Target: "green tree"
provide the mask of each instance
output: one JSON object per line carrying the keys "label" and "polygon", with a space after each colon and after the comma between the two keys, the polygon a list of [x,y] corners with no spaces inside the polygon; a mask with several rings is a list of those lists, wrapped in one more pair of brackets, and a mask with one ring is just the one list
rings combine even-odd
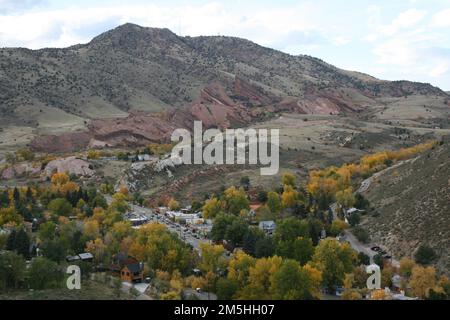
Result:
{"label": "green tree", "polygon": [[348,221],[351,226],[353,227],[357,226],[360,222],[361,218],[360,214],[356,213],[351,214],[348,218]]}
{"label": "green tree", "polygon": [[240,188],[241,189],[237,189],[237,188],[233,186],[224,191],[224,196],[223,196],[226,204],[226,208],[227,212],[235,215],[239,215],[240,212],[244,209],[248,210],[249,208],[249,201],[246,194],[244,189]]}
{"label": "green tree", "polygon": [[429,246],[424,244],[420,246],[416,252],[414,257],[416,262],[423,265],[427,265],[433,262],[436,258],[437,257],[435,251]]}
{"label": "green tree", "polygon": [[335,238],[328,238],[321,241],[316,248],[313,257],[313,265],[323,273],[323,283],[329,290],[336,286],[342,285],[346,273],[349,273],[353,270],[354,264],[357,260],[356,252],[346,243],[340,244]]}
{"label": "green tree", "polygon": [[307,238],[299,237],[297,239],[284,241],[280,241],[277,245],[276,254],[284,258],[292,259],[298,261],[302,265],[306,264],[311,258],[314,252],[314,247],[311,239]]}
{"label": "green tree", "polygon": [[281,211],[281,202],[279,194],[275,192],[269,192],[267,195],[267,205],[270,211],[277,214]]}
{"label": "green tree", "polygon": [[213,197],[213,198],[206,200],[202,210],[203,217],[206,219],[210,219],[214,218],[218,215],[219,215],[222,209],[221,207],[221,203],[217,198]]}
{"label": "green tree", "polygon": [[308,238],[310,237],[309,232],[309,226],[306,220],[301,220],[291,217],[283,220],[278,223],[274,234],[274,238],[276,242],[283,241],[291,241],[296,239],[299,237]]}
{"label": "green tree", "polygon": [[274,299],[285,300],[297,300],[314,299],[314,291],[316,291],[315,285],[313,281],[306,270],[303,269],[297,261],[291,260],[284,260],[280,269],[272,276],[270,290]]}
{"label": "green tree", "polygon": [[289,173],[284,173],[282,176],[282,184],[284,185],[288,185],[292,187],[295,187],[296,183],[296,178],[293,174]]}
{"label": "green tree", "polygon": [[72,212],[72,205],[64,198],[58,198],[51,200],[47,207],[50,210],[55,214],[59,216],[69,216]]}
{"label": "green tree", "polygon": [[219,300],[232,300],[239,287],[239,285],[237,281],[231,280],[224,278],[219,278],[217,281],[216,285],[216,289],[217,295]]}
{"label": "green tree", "polygon": [[30,288],[38,290],[53,288],[57,288],[62,285],[62,281],[64,277],[58,265],[54,262],[43,257],[38,257],[33,260],[30,267],[28,272],[29,282]]}
{"label": "green tree", "polygon": [[24,280],[26,271],[26,266],[25,259],[20,255],[14,252],[7,251],[0,254],[0,290],[11,289],[18,289],[20,283]]}
{"label": "green tree", "polygon": [[15,250],[24,257],[28,258],[30,254],[30,239],[27,233],[22,229],[20,229],[17,233],[15,240]]}

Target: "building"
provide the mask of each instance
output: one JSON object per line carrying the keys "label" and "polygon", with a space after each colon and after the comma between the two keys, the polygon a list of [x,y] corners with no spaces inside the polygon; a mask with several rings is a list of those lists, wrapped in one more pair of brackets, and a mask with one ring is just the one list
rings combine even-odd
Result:
{"label": "building", "polygon": [[199,214],[197,213],[184,213],[181,211],[167,211],[166,214],[168,217],[176,221],[184,220],[186,221],[191,220],[189,221],[194,221],[201,218]]}
{"label": "building", "polygon": [[80,254],[72,256],[68,256],[66,257],[66,261],[70,263],[81,262],[93,262],[94,256],[90,253],[80,253]]}
{"label": "building", "polygon": [[124,265],[120,272],[120,276],[122,280],[122,281],[131,282],[129,283],[138,282],[143,282],[143,274],[144,268],[143,263],[135,262],[137,263],[132,263]]}
{"label": "building", "polygon": [[132,212],[124,215],[125,220],[130,221],[132,225],[133,228],[137,228],[141,226],[142,225],[149,223],[150,219],[146,216],[145,215]]}
{"label": "building", "polygon": [[144,264],[136,259],[127,255],[123,253],[119,253],[112,257],[112,263],[110,267],[110,273],[114,276],[120,277],[122,281],[131,282],[129,283],[138,282],[142,282],[144,278]]}
{"label": "building", "polygon": [[276,224],[274,221],[270,220],[271,221],[263,221],[259,222],[259,229],[260,229],[266,233],[266,234],[271,235],[272,235],[276,228]]}

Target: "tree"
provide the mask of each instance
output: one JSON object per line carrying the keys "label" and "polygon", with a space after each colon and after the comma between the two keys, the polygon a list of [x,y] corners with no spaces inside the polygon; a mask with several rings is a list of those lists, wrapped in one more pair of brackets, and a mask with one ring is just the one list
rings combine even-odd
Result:
{"label": "tree", "polygon": [[355,203],[355,198],[353,194],[353,191],[351,187],[349,187],[344,190],[340,191],[337,192],[335,196],[336,200],[336,202],[342,206],[342,207],[347,208],[353,207]]}
{"label": "tree", "polygon": [[363,243],[367,243],[370,241],[370,237],[367,231],[361,227],[356,227],[352,229],[352,232],[358,240],[359,241]]}
{"label": "tree", "polygon": [[213,198],[206,200],[202,210],[203,217],[206,219],[212,219],[216,217],[221,211],[221,202],[216,198]]}
{"label": "tree", "polygon": [[92,149],[88,151],[87,156],[88,159],[99,159],[100,157],[100,152],[98,150],[94,150]]}
{"label": "tree", "polygon": [[340,219],[337,219],[333,221],[330,228],[330,231],[333,236],[337,236],[343,233],[344,231],[344,230],[348,229],[349,225],[344,221]]}
{"label": "tree", "polygon": [[10,202],[8,192],[8,190],[4,190],[4,191],[0,193],[0,208],[6,208],[10,206]]}
{"label": "tree", "polygon": [[240,181],[240,185],[245,189],[243,190],[248,190],[250,186],[250,178],[248,176],[245,176],[241,177]]}
{"label": "tree", "polygon": [[217,281],[216,286],[216,292],[219,300],[232,300],[235,294],[239,287],[239,286],[238,282],[223,278],[219,278]]}
{"label": "tree", "polygon": [[54,239],[50,240],[49,240],[43,243],[42,247],[44,256],[49,259],[53,261],[58,263],[64,260],[67,254],[66,247],[64,243],[57,238]]}
{"label": "tree", "polygon": [[127,196],[124,194],[120,192],[113,194],[113,199],[110,205],[110,209],[113,211],[124,214],[129,208],[129,205],[127,201]]}
{"label": "tree", "polygon": [[225,261],[223,256],[225,249],[220,245],[211,245],[204,243],[200,244],[201,255],[201,259],[199,263],[199,269],[203,271],[204,273],[211,272],[215,273],[219,269],[224,267]]}
{"label": "tree", "polygon": [[319,290],[317,281],[317,277],[320,277],[320,272],[313,268],[307,267],[302,268],[297,261],[291,260],[285,260],[279,270],[275,272],[271,280],[271,285],[270,290],[274,299],[287,300],[301,300],[318,298],[315,296]]}
{"label": "tree", "polygon": [[284,241],[291,241],[296,239],[299,237],[309,238],[309,228],[308,224],[305,220],[301,220],[291,217],[283,220],[278,223],[274,234],[274,238],[275,242]]}
{"label": "tree", "polygon": [[282,183],[283,185],[287,185],[293,187],[295,187],[296,183],[296,178],[293,174],[289,173],[284,173],[282,176]]}
{"label": "tree", "polygon": [[29,258],[30,240],[28,234],[23,229],[19,229],[19,232],[14,229],[9,235],[7,239],[6,248],[7,250],[14,251],[21,255],[25,258]]}
{"label": "tree", "polygon": [[51,220],[40,225],[38,234],[38,238],[42,241],[45,242],[45,241],[54,239],[56,237],[56,233],[57,225],[53,222]]}
{"label": "tree", "polygon": [[247,223],[241,218],[236,218],[238,219],[234,219],[232,223],[227,228],[224,236],[226,240],[232,242],[233,246],[238,246],[242,245],[243,239],[249,228]]}
{"label": "tree", "polygon": [[168,204],[169,209],[173,211],[175,211],[180,209],[180,205],[178,201],[177,201],[173,198],[171,198]]}
{"label": "tree", "polygon": [[70,181],[70,180],[69,176],[65,173],[54,173],[51,178],[51,180],[52,184],[56,186],[60,186]]}
{"label": "tree", "polygon": [[266,191],[262,190],[263,191],[259,191],[258,194],[257,198],[259,202],[264,203],[267,201],[268,197],[268,193]]}
{"label": "tree", "polygon": [[50,210],[55,214],[59,216],[69,216],[72,212],[73,209],[71,204],[64,198],[57,198],[52,200],[51,200],[47,207]]}
{"label": "tree", "polygon": [[350,273],[353,269],[354,262],[356,262],[357,257],[355,251],[346,243],[340,244],[335,238],[328,238],[321,241],[316,248],[312,261],[314,266],[319,270],[322,271],[323,279],[323,283],[330,291],[335,286],[342,285],[346,273]]}
{"label": "tree", "polygon": [[271,284],[271,280],[273,276],[280,268],[282,264],[282,258],[275,256],[274,257],[259,259],[256,262],[254,266],[249,268],[248,284],[241,289],[237,294],[237,299],[252,300],[268,300],[272,298],[270,290]]}
{"label": "tree", "polygon": [[0,253],[0,290],[9,289],[15,289],[19,288],[19,284],[24,280],[26,272],[26,263],[24,257],[14,252],[7,251],[7,252]]}
{"label": "tree", "polygon": [[22,229],[20,229],[17,233],[15,240],[15,250],[16,250],[18,254],[22,255],[24,258],[28,258],[30,254],[30,239],[27,233]]}
{"label": "tree", "polygon": [[354,227],[358,225],[360,223],[361,217],[359,213],[353,213],[348,217],[348,221],[351,226]]}
{"label": "tree", "polygon": [[227,278],[236,281],[242,285],[240,286],[245,286],[247,283],[250,271],[250,268],[254,266],[256,262],[256,259],[247,254],[241,250],[238,250],[233,256],[228,265],[228,273]]}
{"label": "tree", "polygon": [[436,287],[437,287],[436,278],[436,270],[432,267],[428,267],[416,266],[412,269],[412,273],[409,284],[411,287],[413,294],[423,299],[429,297],[430,290],[434,290],[439,291]]}
{"label": "tree", "polygon": [[253,255],[257,258],[269,257],[273,255],[275,250],[275,246],[271,237],[264,237],[264,238],[258,239],[255,245],[255,255]]}
{"label": "tree", "polygon": [[410,277],[412,273],[412,269],[416,266],[415,262],[411,259],[406,257],[403,257],[400,261],[399,273],[403,276],[404,276],[409,278]]}
{"label": "tree", "polygon": [[434,261],[436,258],[436,254],[435,252],[430,246],[423,244],[418,249],[415,254],[415,258],[416,262],[423,265],[427,265]]}
{"label": "tree", "polygon": [[370,263],[370,257],[366,254],[362,252],[359,252],[358,255],[358,260],[360,264],[365,265],[369,265]]}
{"label": "tree", "polygon": [[32,262],[28,271],[29,281],[30,288],[38,290],[53,288],[57,288],[61,286],[64,278],[63,274],[60,269],[58,265],[54,262],[43,257],[36,257]]}
{"label": "tree", "polygon": [[240,211],[244,209],[248,210],[249,208],[249,201],[245,192],[242,188],[238,189],[233,186],[224,191],[224,198],[226,206],[226,210],[227,212],[235,215],[239,215]]}
{"label": "tree", "polygon": [[295,206],[298,200],[298,193],[296,190],[295,191],[291,185],[284,185],[284,190],[281,196],[282,207],[285,208],[291,208]]}
{"label": "tree", "polygon": [[16,208],[20,205],[21,197],[20,198],[20,193],[17,187],[16,186],[13,190],[13,198],[14,204]]}
{"label": "tree", "polygon": [[362,210],[366,210],[370,207],[370,203],[369,202],[364,196],[359,193],[356,193],[355,196],[355,202],[354,204],[355,208]]}
{"label": "tree", "polygon": [[271,212],[274,213],[278,214],[281,210],[281,203],[280,196],[275,192],[269,192],[267,195],[267,205]]}
{"label": "tree", "polygon": [[309,238],[298,237],[297,239],[292,240],[280,241],[277,245],[276,250],[276,254],[284,258],[292,259],[298,261],[302,265],[306,264],[311,258],[314,252],[314,247],[311,239]]}
{"label": "tree", "polygon": [[19,160],[27,161],[31,161],[34,160],[35,156],[33,152],[28,148],[22,148],[18,150],[17,150],[16,154]]}
{"label": "tree", "polygon": [[353,289],[348,289],[343,292],[342,297],[343,300],[361,300],[362,298],[362,296],[357,290]]}

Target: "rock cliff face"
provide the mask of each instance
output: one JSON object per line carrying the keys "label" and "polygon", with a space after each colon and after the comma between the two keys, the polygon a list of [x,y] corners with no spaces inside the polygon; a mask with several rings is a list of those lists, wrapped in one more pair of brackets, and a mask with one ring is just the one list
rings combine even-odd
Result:
{"label": "rock cliff face", "polygon": [[54,173],[66,173],[70,175],[74,174],[73,175],[86,177],[90,177],[94,175],[94,171],[93,170],[88,162],[78,158],[74,157],[68,157],[66,158],[53,160],[49,162],[41,173],[41,177],[44,179],[50,178]]}

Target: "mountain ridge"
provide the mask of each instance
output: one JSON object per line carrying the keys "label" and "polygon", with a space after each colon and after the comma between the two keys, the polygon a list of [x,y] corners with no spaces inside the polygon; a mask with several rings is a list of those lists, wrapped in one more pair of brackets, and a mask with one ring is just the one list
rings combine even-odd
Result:
{"label": "mountain ridge", "polygon": [[[94,37],[89,43],[59,49],[51,48],[35,50],[20,48],[0,49],[0,125],[31,128],[36,136],[76,131],[87,131],[104,119],[135,118],[134,112],[166,113],[181,119],[182,124],[192,117],[202,120],[209,118],[209,126],[224,127],[233,123],[238,118],[259,119],[268,113],[283,112],[322,114],[357,113],[365,110],[367,106],[380,104],[380,98],[419,95],[449,97],[445,92],[428,84],[405,81],[385,81],[360,73],[340,69],[317,58],[303,55],[294,56],[262,46],[242,38],[219,36],[180,37],[168,29],[148,28],[128,23]],[[210,113],[212,109],[221,116],[211,118]]]}

